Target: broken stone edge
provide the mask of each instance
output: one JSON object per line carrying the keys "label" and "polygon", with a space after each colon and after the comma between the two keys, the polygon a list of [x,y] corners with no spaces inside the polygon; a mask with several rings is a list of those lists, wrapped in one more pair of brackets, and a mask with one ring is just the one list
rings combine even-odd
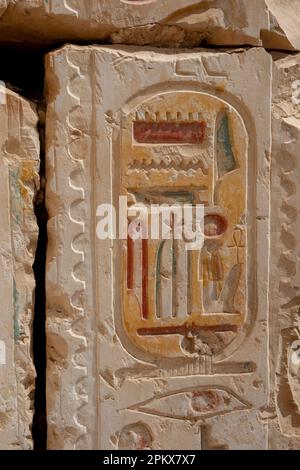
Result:
{"label": "broken stone edge", "polygon": [[[38,120],[38,113],[35,104],[29,101],[7,88],[1,82],[1,95],[3,99],[0,106],[4,105],[10,121],[16,124],[16,128],[8,127],[8,133],[2,143],[2,155],[7,164],[14,166],[16,170],[17,177],[13,184],[9,183],[11,203],[10,211],[11,237],[11,249],[7,254],[12,271],[14,297],[13,302],[13,319],[14,331],[10,340],[14,342],[13,350],[14,364],[6,364],[5,367],[9,367],[9,377],[14,376],[15,395],[1,400],[1,407],[17,407],[11,409],[11,417],[17,416],[17,422],[7,414],[4,426],[1,430],[1,448],[5,450],[29,450],[33,448],[32,434],[33,408],[35,384],[35,370],[33,360],[32,330],[34,311],[34,295],[35,283],[33,269],[38,236],[38,227],[34,211],[34,201],[40,186],[39,174],[40,158],[40,142],[37,128]],[[10,427],[16,431],[10,431]]]}

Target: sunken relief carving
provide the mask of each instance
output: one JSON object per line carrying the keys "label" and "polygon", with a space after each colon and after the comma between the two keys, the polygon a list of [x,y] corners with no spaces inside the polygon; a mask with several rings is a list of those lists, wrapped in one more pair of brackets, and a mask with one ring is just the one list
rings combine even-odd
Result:
{"label": "sunken relief carving", "polygon": [[[186,240],[175,236],[176,231],[183,222],[171,213],[169,239],[162,239],[162,232],[153,240],[148,214],[140,227],[141,235],[139,239],[129,236],[122,246],[122,278],[123,292],[121,304],[123,327],[136,351],[143,351],[150,359],[206,356],[211,358],[215,357],[237,338],[247,318],[247,255],[250,249],[247,245],[247,220],[252,217],[251,210],[247,205],[248,135],[242,117],[230,104],[211,94],[191,91],[173,91],[152,97],[136,107],[123,117],[122,130],[120,140],[120,194],[127,197],[129,208],[135,208],[142,204],[148,208],[164,204],[168,207],[187,204],[192,207],[204,206],[203,236],[205,241],[200,249],[186,250]],[[128,216],[128,227],[133,222]]]}

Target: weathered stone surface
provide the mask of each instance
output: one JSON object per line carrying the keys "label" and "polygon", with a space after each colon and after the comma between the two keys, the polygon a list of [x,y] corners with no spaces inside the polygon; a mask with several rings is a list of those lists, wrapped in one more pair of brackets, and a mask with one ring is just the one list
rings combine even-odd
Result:
{"label": "weathered stone surface", "polygon": [[300,0],[266,0],[266,3],[269,10],[270,20],[270,24],[269,33],[263,35],[264,42],[264,46],[272,49],[295,50],[300,50]]}
{"label": "weathered stone surface", "polygon": [[85,40],[89,41],[110,40],[117,43],[142,44],[153,44],[169,46],[190,45],[199,45],[204,41],[209,44],[222,45],[261,45],[260,32],[269,30],[269,16],[264,0],[210,0],[206,1],[184,0],[147,0],[143,1],[125,0],[48,0],[5,0],[0,3],[0,41],[5,42],[14,42],[20,45],[25,41],[27,45],[63,41],[72,41]]}
{"label": "weathered stone surface", "polygon": [[34,194],[39,184],[38,170],[39,166],[39,140],[36,128],[37,114],[32,104],[6,88],[2,82],[0,86],[0,137],[1,159],[0,164],[1,194],[0,215],[1,219],[0,277],[1,316],[0,347],[0,449],[30,449],[32,445],[31,432],[34,384],[34,370],[32,358],[32,334],[34,279],[32,268],[34,259],[37,235],[37,227],[33,207]]}
{"label": "weathered stone surface", "polygon": [[300,0],[217,0],[200,1],[190,0],[179,0],[175,2],[168,0],[93,0],[48,0],[0,0],[0,41],[8,43],[40,45],[65,41],[108,41],[138,45],[181,46],[198,46],[202,43],[217,45],[263,45],[268,49],[300,50],[300,29],[299,22]]}
{"label": "weathered stone surface", "polygon": [[178,46],[198,46],[202,44],[223,45],[262,45],[269,49],[300,50],[300,0],[217,0],[178,0],[174,2],[170,0],[93,0],[48,0],[0,0],[0,41],[6,43],[14,43],[19,46],[40,45],[65,41],[107,41],[139,45]]}
{"label": "weathered stone surface", "polygon": [[90,41],[109,40],[115,43],[124,43],[140,45],[185,46],[200,45],[203,41],[207,44],[222,45],[261,45],[273,49],[300,50],[299,20],[300,0],[218,0],[199,1],[191,0],[179,0],[175,2],[168,0],[147,0],[143,1],[125,0],[66,0],[62,1],[50,0],[46,2],[42,0],[0,0],[0,41],[21,45],[25,41],[26,45],[31,44],[41,45],[61,41],[72,41],[85,40]]}
{"label": "weathered stone surface", "polygon": [[[46,66],[47,100],[47,205],[50,217],[47,271],[47,336],[48,358],[47,385],[48,409],[48,445],[50,449],[267,449],[270,412],[268,294],[271,125],[271,56],[260,48],[227,52],[198,50],[173,54],[170,50],[146,50],[127,47],[83,47],[67,46],[48,55]],[[172,203],[178,200],[204,204],[206,217],[204,247],[187,254],[180,244],[148,240],[144,241],[99,239],[97,208],[100,204],[118,204],[119,195],[127,196],[130,202]]]}
{"label": "weathered stone surface", "polygon": [[299,353],[300,345],[300,304],[299,289],[300,275],[298,258],[300,249],[299,228],[300,195],[299,190],[300,162],[299,157],[300,135],[300,55],[284,57],[282,53],[274,62],[273,105],[273,118],[272,122],[273,136],[271,193],[272,197],[271,252],[270,279],[270,321],[271,325],[270,334],[270,363],[272,395],[270,413],[273,417],[270,422],[270,446],[274,449],[300,449],[300,357]]}

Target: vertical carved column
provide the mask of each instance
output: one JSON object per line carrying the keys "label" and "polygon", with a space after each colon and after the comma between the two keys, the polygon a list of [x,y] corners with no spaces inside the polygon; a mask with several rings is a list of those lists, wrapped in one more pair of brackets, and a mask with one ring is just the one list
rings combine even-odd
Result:
{"label": "vertical carved column", "polygon": [[277,419],[270,420],[270,447],[276,449],[299,448],[300,442],[300,387],[299,348],[300,328],[300,306],[299,287],[300,277],[298,257],[299,249],[299,234],[300,226],[299,222],[300,198],[298,181],[300,176],[299,148],[300,140],[300,103],[298,99],[298,92],[300,76],[300,54],[290,57],[283,57],[274,61],[273,125],[272,178],[272,218],[271,241],[272,251],[270,271],[271,275],[270,292],[270,315],[271,372],[272,407],[270,411],[271,415],[276,413]]}
{"label": "vertical carved column", "polygon": [[37,130],[37,114],[34,105],[8,89],[1,82],[0,87],[0,174],[1,199],[0,210],[1,223],[0,230],[1,247],[0,252],[0,288],[1,310],[0,349],[0,448],[5,450],[9,449],[22,450],[32,448],[31,426],[33,415],[33,396],[35,375],[32,358],[32,336],[34,281],[32,266],[34,259],[38,232],[33,205],[35,193],[39,188],[39,142]]}

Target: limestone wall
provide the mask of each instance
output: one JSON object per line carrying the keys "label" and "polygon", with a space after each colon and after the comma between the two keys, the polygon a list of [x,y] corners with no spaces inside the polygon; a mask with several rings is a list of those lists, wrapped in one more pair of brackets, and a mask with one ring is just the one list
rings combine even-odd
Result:
{"label": "limestone wall", "polygon": [[[277,450],[300,449],[299,183],[300,101],[300,0],[144,0],[48,0],[0,0],[0,58],[5,56],[0,85],[0,215],[0,286],[2,310],[0,327],[0,449],[40,449],[46,440],[48,450],[241,450]],[[169,213],[169,238],[153,231],[150,209],[164,206],[202,207],[201,244],[191,247],[186,232],[181,240],[176,235],[185,223]],[[28,71],[17,65],[24,53],[34,55]],[[31,79],[41,70],[40,56],[45,62],[39,90]],[[144,211],[137,223],[135,216],[142,207]]]}

